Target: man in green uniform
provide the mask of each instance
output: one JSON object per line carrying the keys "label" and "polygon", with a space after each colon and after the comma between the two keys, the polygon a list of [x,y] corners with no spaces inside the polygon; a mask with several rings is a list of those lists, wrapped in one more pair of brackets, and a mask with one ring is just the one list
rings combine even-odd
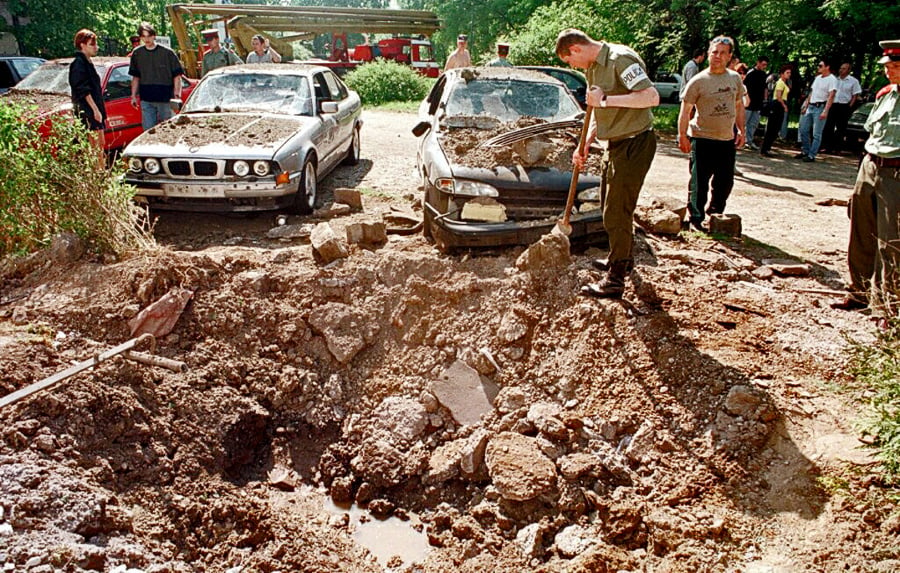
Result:
{"label": "man in green uniform", "polygon": [[879,63],[883,64],[889,83],[876,95],[876,102],[864,126],[870,135],[865,145],[866,154],[860,166],[849,208],[851,222],[848,258],[851,282],[849,297],[831,306],[847,310],[863,308],[873,302],[883,303],[885,314],[896,315],[896,306],[900,298],[900,195],[900,90],[900,40],[879,42],[884,51]]}
{"label": "man in green uniform", "polygon": [[653,116],[649,109],[659,104],[659,95],[647,73],[646,65],[637,53],[627,46],[594,40],[580,30],[566,29],[558,35],[556,49],[557,56],[570,66],[585,69],[589,87],[585,101],[593,111],[592,123],[587,136],[584,156],[576,150],[573,156],[574,169],[583,169],[590,144],[596,139],[608,141],[607,197],[603,209],[604,224],[609,235],[610,249],[608,265],[595,260],[595,266],[609,268],[606,276],[600,283],[585,285],[582,289],[583,294],[606,298],[620,298],[624,292],[625,280],[633,267],[633,218],[640,191],[656,151],[656,137],[652,130]]}
{"label": "man in green uniform", "polygon": [[229,49],[221,47],[218,30],[214,29],[208,29],[201,32],[201,33],[210,50],[203,56],[202,63],[202,76],[205,76],[209,71],[221,67],[243,63],[241,59]]}

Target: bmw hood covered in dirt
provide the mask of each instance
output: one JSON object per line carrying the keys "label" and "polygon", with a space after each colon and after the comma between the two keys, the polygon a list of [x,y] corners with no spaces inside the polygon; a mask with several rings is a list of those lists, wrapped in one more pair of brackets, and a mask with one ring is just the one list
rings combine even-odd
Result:
{"label": "bmw hood covered in dirt", "polygon": [[331,70],[318,66],[269,64],[234,66],[214,70],[202,80],[178,116],[147,131],[126,148],[124,156],[129,167],[124,180],[137,188],[137,198],[158,209],[213,211],[248,211],[291,207],[300,212],[310,212],[317,204],[317,181],[343,160],[351,164],[358,162],[361,103],[357,94],[349,90]]}

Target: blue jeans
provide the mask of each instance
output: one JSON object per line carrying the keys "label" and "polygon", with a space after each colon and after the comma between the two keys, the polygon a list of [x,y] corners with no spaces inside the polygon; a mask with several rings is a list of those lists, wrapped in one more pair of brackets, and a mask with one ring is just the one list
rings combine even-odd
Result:
{"label": "blue jeans", "polygon": [[779,137],[783,140],[787,140],[788,130],[789,113],[785,112],[784,116],[779,134]]}
{"label": "blue jeans", "polygon": [[754,135],[760,122],[761,114],[761,110],[745,110],[746,117],[745,120],[745,140],[748,145],[753,143]]}
{"label": "blue jeans", "polygon": [[140,103],[142,115],[142,126],[145,131],[164,121],[173,117],[173,114],[170,102],[150,102],[142,100]]}
{"label": "blue jeans", "polygon": [[822,136],[826,121],[825,119],[820,119],[820,115],[824,109],[825,103],[814,104],[810,103],[806,111],[801,118],[799,127],[801,147],[802,153],[811,159],[815,159],[822,141]]}

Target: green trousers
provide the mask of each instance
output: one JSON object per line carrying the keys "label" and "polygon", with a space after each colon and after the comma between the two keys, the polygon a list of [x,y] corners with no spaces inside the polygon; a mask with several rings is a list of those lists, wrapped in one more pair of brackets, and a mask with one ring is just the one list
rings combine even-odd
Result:
{"label": "green trousers", "polygon": [[604,225],[608,233],[610,246],[609,261],[631,260],[633,241],[633,219],[640,191],[655,154],[657,143],[656,135],[651,129],[636,136],[623,140],[609,142],[607,171],[606,175],[608,191],[603,211]]}

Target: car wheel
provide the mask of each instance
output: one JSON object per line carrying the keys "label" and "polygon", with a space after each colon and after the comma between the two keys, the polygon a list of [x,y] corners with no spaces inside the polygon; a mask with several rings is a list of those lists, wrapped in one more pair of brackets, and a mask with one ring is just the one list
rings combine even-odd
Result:
{"label": "car wheel", "polygon": [[350,165],[358,165],[360,158],[360,129],[358,125],[354,127],[353,133],[348,151],[344,161],[345,164]]}
{"label": "car wheel", "polygon": [[299,214],[309,214],[314,210],[317,200],[317,178],[315,162],[311,159],[307,159],[303,167],[303,171],[295,198],[294,211]]}

